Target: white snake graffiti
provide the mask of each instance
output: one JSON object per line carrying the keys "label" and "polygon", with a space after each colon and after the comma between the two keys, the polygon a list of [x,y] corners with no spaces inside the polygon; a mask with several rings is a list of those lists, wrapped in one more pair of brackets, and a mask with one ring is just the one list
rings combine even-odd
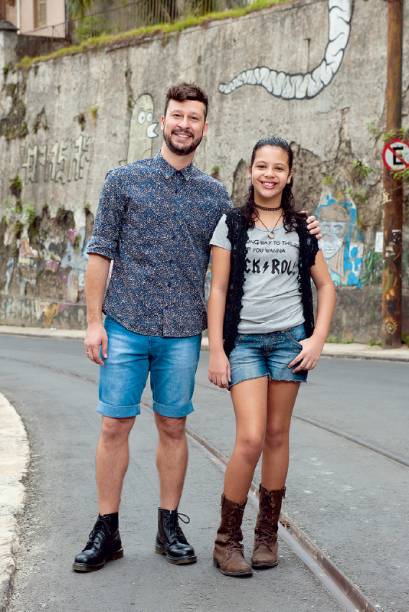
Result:
{"label": "white snake graffiti", "polygon": [[339,69],[341,65],[350,34],[353,0],[328,0],[329,16],[329,35],[324,57],[320,64],[311,71],[307,73],[290,74],[265,67],[258,67],[242,71],[230,81],[219,85],[219,91],[224,94],[229,94],[244,85],[254,85],[263,87],[273,96],[286,99],[310,99],[319,94],[331,81]]}

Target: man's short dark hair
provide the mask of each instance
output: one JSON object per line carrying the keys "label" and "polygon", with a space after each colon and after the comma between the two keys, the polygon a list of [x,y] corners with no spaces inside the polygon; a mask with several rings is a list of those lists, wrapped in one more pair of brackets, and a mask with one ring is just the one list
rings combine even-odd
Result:
{"label": "man's short dark hair", "polygon": [[180,83],[169,88],[166,95],[166,100],[164,112],[164,116],[166,114],[169,102],[171,100],[182,102],[189,100],[198,101],[204,103],[205,111],[204,115],[206,120],[208,109],[208,98],[204,90],[194,83]]}

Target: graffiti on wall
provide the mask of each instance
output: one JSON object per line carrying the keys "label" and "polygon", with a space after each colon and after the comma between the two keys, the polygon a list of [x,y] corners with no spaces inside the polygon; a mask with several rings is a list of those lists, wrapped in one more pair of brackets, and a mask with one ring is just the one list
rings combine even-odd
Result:
{"label": "graffiti on wall", "polygon": [[357,226],[357,210],[353,201],[347,198],[337,199],[330,194],[325,194],[316,209],[315,213],[319,220],[323,237],[321,241],[321,247],[330,271],[331,277],[336,286],[361,286],[361,275],[364,246],[363,237]]}
{"label": "graffiti on wall", "polygon": [[42,300],[50,295],[59,302],[53,302],[55,307],[48,310],[44,321],[48,322],[61,313],[62,303],[67,306],[81,302],[83,297],[85,273],[88,258],[86,249],[92,223],[92,214],[83,208],[72,212],[60,210],[56,217],[50,217],[46,212],[38,219],[40,224],[34,247],[30,242],[28,226],[22,224],[22,235],[13,241],[5,234],[4,246],[16,248],[16,255],[8,257],[5,269],[4,285],[1,293],[6,297],[33,298]]}
{"label": "graffiti on wall", "polygon": [[262,87],[273,96],[285,99],[309,99],[318,95],[332,80],[340,68],[349,39],[352,14],[352,0],[328,0],[329,18],[329,35],[323,59],[314,69],[306,73],[291,74],[261,66],[245,70],[236,75],[228,82],[219,84],[219,92],[227,95],[245,85],[253,85]]}
{"label": "graffiti on wall", "polygon": [[85,169],[91,162],[93,138],[82,134],[74,140],[65,140],[52,145],[46,144],[41,145],[35,144],[32,145],[28,144],[21,146],[21,173],[24,183],[54,182],[64,184],[68,182],[81,180],[84,177]]}
{"label": "graffiti on wall", "polygon": [[154,139],[158,137],[156,130],[158,123],[153,121],[154,117],[154,105],[152,96],[149,94],[142,94],[136,101],[132,112],[129,135],[129,140],[127,160],[128,164],[133,161],[153,157]]}

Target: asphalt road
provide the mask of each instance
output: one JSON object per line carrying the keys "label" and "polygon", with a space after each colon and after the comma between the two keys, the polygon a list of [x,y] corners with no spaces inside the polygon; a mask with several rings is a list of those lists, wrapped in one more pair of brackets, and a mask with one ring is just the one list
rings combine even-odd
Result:
{"label": "asphalt road", "polygon": [[[289,611],[320,610],[331,612],[340,609],[328,593],[286,546],[281,544],[281,563],[275,571],[257,573],[252,580],[243,581],[224,578],[211,567],[212,542],[217,525],[222,476],[220,469],[196,443],[191,445],[189,473],[180,510],[188,513],[193,523],[185,529],[200,557],[198,564],[183,568],[168,565],[164,559],[153,554],[158,489],[154,464],[155,430],[148,410],[138,420],[131,438],[132,459],[126,481],[121,512],[121,528],[126,556],[93,575],[76,575],[69,570],[73,556],[83,546],[95,516],[94,452],[100,421],[94,412],[97,370],[83,358],[81,341],[0,336],[0,388],[21,414],[30,437],[32,460],[28,482],[28,501],[21,528],[23,546],[18,557],[18,569],[8,612],[67,611],[206,611]],[[409,610],[407,545],[409,530],[407,507],[409,467],[359,445],[360,440],[409,462],[407,397],[409,389],[408,364],[324,359],[301,393],[293,424],[291,465],[285,510],[380,609],[403,612]],[[233,440],[233,420],[228,393],[209,386],[206,375],[207,353],[203,353],[198,375],[195,412],[189,419],[190,426],[228,456]],[[250,547],[255,508],[249,503],[245,524],[247,551]],[[300,419],[312,419],[333,433]],[[356,437],[356,443],[342,436]]]}

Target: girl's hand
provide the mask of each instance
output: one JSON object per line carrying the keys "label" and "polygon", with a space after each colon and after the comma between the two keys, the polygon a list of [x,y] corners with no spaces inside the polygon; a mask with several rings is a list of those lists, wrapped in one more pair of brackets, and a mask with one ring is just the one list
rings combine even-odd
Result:
{"label": "girl's hand", "polygon": [[210,352],[209,366],[208,373],[208,377],[209,381],[221,388],[227,388],[231,379],[230,365],[227,357],[224,351],[222,350],[215,352]]}
{"label": "girl's hand", "polygon": [[301,352],[288,365],[289,368],[294,368],[293,371],[296,372],[303,370],[310,370],[314,369],[320,357],[324,343],[321,339],[317,338],[314,335],[301,341],[302,348]]}

